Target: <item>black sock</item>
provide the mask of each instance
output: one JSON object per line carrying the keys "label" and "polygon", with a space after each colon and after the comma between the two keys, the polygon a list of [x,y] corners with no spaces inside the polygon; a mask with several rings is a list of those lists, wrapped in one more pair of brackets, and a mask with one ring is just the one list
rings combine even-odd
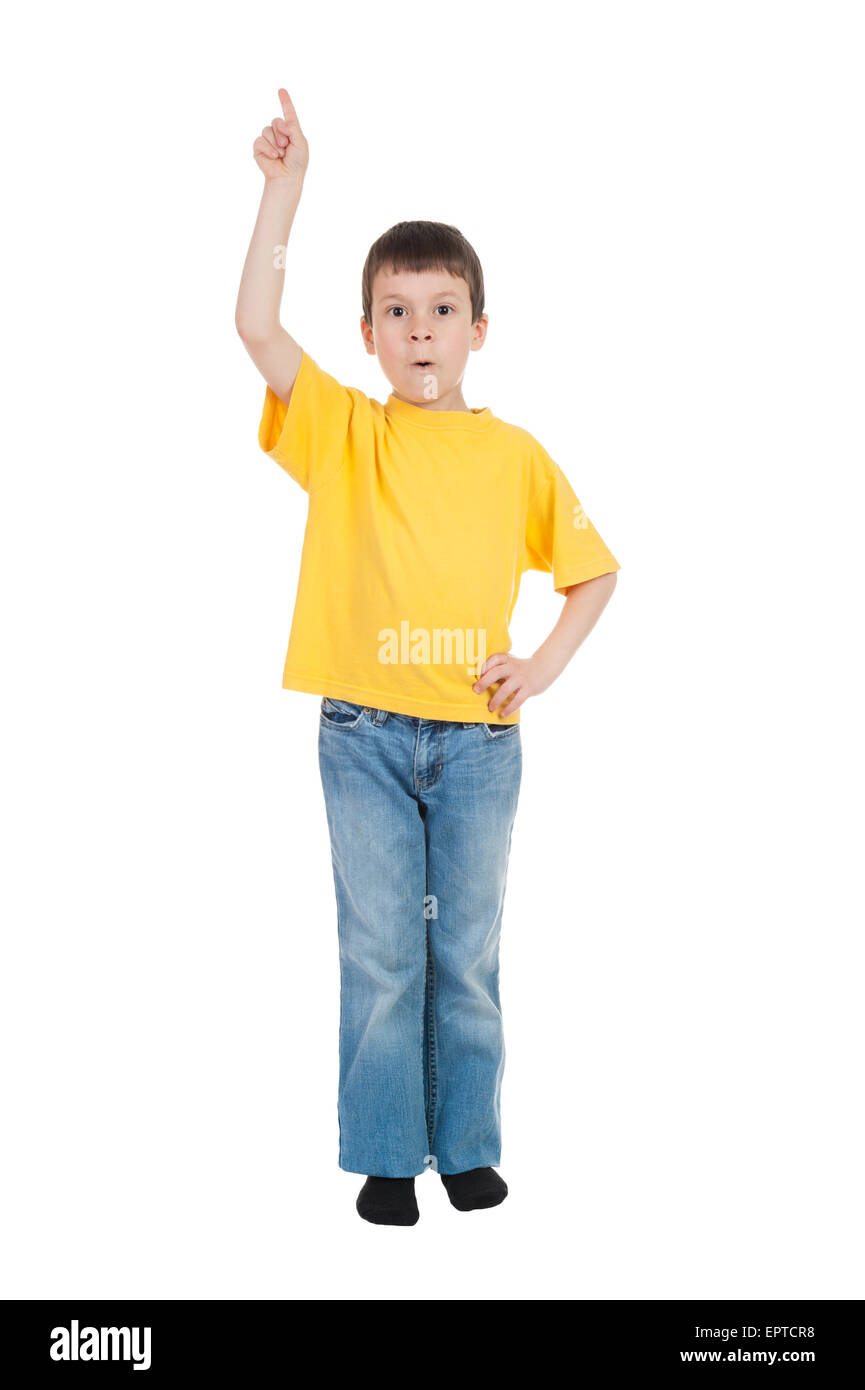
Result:
{"label": "black sock", "polygon": [[359,1213],[364,1219],[373,1223],[406,1226],[415,1224],[419,1218],[419,1211],[414,1190],[414,1178],[392,1178],[369,1175],[358,1196],[356,1206]]}
{"label": "black sock", "polygon": [[464,1211],[489,1208],[500,1204],[508,1194],[507,1184],[492,1167],[482,1167],[455,1174],[440,1174],[452,1205],[459,1210]]}

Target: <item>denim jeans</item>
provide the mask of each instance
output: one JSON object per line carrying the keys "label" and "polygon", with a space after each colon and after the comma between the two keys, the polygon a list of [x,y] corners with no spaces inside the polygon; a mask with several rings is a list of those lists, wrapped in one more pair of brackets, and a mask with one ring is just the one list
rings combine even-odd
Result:
{"label": "denim jeans", "polygon": [[499,948],[508,860],[522,772],[521,726],[422,719],[324,696],[320,710],[319,759],[331,845],[338,914],[340,981],[339,1087],[339,1166],[346,1171],[388,1177],[414,1177],[430,1167],[446,1175],[501,1163],[501,1096],[505,1051],[499,991]]}

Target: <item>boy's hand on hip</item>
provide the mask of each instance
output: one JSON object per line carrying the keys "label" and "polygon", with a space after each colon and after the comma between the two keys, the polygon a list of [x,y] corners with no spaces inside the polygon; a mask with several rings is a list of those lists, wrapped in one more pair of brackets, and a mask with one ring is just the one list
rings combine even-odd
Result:
{"label": "boy's hand on hip", "polygon": [[255,161],[267,180],[290,178],[296,182],[303,180],[309,160],[308,144],[302,132],[294,106],[286,89],[280,88],[278,93],[284,116],[274,118],[272,124],[263,128],[261,135],[252,145]]}
{"label": "boy's hand on hip", "polygon": [[544,691],[555,679],[555,673],[545,661],[536,655],[530,658],[520,658],[508,652],[492,654],[483,664],[480,675],[472,687],[477,692],[482,692],[495,682],[501,682],[488,704],[489,712],[498,712],[503,718],[511,717],[527,699]]}

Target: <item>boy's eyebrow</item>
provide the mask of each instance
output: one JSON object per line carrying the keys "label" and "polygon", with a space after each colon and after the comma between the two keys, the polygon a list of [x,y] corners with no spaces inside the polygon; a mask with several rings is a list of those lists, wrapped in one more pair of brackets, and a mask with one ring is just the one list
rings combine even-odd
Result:
{"label": "boy's eyebrow", "polygon": [[[436,298],[445,297],[458,297],[453,289],[445,289],[433,292],[432,297]],[[406,299],[411,297],[407,295],[392,294],[382,296],[380,302],[385,302],[392,299]]]}

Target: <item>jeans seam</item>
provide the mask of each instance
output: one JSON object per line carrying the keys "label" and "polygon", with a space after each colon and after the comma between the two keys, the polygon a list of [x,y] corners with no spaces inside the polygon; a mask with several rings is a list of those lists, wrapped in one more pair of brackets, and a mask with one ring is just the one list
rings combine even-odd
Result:
{"label": "jeans seam", "polygon": [[[338,1048],[341,1053],[344,1031],[345,991],[343,987],[341,963],[340,965],[340,998],[339,1021],[339,1035]],[[344,1151],[341,1118],[341,1096],[337,1104],[339,1165],[343,1165]],[[341,917],[341,910],[339,896],[337,892],[337,934],[338,942],[342,942]],[[340,956],[342,948],[340,943]]]}
{"label": "jeans seam", "polygon": [[426,943],[427,957],[426,968],[427,982],[426,1057],[429,1089],[429,1112],[427,1118],[428,1152],[433,1154],[433,1139],[436,1113],[437,1093],[437,1067],[435,1021],[435,971],[430,939],[429,924],[427,920],[426,929]]}

